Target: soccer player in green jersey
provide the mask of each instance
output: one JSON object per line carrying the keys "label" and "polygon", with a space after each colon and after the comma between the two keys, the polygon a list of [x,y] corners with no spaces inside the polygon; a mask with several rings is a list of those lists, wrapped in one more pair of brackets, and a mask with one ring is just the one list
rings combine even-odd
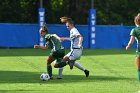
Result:
{"label": "soccer player in green jersey", "polygon": [[[56,60],[56,63],[54,64],[58,64],[63,58],[65,54],[65,51],[62,45],[61,46],[60,38],[55,34],[50,34],[49,35],[48,30],[46,26],[42,26],[44,27],[41,27],[40,31],[40,35],[43,37],[45,37],[46,43],[46,45],[44,46],[34,45],[34,49],[35,48],[47,49],[49,44],[51,43],[53,47],[49,56],[46,63],[47,63],[47,71],[50,77],[50,79],[53,79],[52,72],[52,68],[51,63]],[[58,76],[57,79],[62,79],[62,74],[63,68],[59,68],[58,72]]]}
{"label": "soccer player in green jersey", "polygon": [[138,71],[138,78],[140,82],[140,14],[139,12],[135,18],[134,17],[134,22],[136,26],[136,27],[132,29],[130,35],[131,35],[128,45],[126,46],[126,50],[128,50],[130,48],[136,38],[137,43],[136,56],[136,64]]}

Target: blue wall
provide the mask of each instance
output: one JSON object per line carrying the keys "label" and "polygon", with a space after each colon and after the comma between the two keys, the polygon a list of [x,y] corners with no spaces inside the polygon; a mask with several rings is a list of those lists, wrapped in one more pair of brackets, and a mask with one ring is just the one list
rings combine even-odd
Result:
{"label": "blue wall", "polygon": [[[130,36],[130,32],[133,27],[134,26],[97,26],[96,29],[96,46],[95,48],[109,49],[114,48],[125,48],[129,40]],[[136,47],[136,43],[135,41],[132,47],[132,48]]]}
{"label": "blue wall", "polygon": [[[69,37],[69,32],[66,27],[65,25],[47,25],[48,29],[49,29],[49,33],[56,34],[61,37]],[[76,26],[79,31],[83,37],[84,38],[83,45],[84,48],[89,48],[89,36],[87,35],[89,35],[88,31],[88,27],[84,25],[79,25],[81,26]],[[65,48],[70,48],[70,41],[65,41],[62,43]]]}
{"label": "blue wall", "polygon": [[0,47],[23,47],[23,48],[28,47],[33,47],[34,44],[38,43],[38,37],[39,39],[38,30],[39,29],[37,25],[20,24],[0,24]]}
{"label": "blue wall", "polygon": [[[39,43],[39,26],[36,24],[0,24],[0,47],[8,47],[23,48],[27,48],[35,46],[33,45]],[[127,44],[129,40],[130,35],[129,34],[133,26],[96,26],[96,44],[95,48],[104,49],[122,48],[124,48]],[[56,34],[61,37],[69,37],[69,31],[67,30],[65,25],[49,24],[47,26],[51,34]],[[82,35],[84,39],[83,43],[83,47],[86,48],[90,48],[90,43],[89,45],[90,39],[90,34],[87,25],[78,25],[76,26],[79,31]],[[65,41],[62,43],[65,48],[70,48],[70,41]],[[135,48],[136,46],[136,41],[135,44],[131,47]]]}

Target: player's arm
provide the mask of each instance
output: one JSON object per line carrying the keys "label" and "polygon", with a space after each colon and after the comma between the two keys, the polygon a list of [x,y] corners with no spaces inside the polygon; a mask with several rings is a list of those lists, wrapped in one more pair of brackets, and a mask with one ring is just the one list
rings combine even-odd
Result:
{"label": "player's arm", "polygon": [[79,43],[78,44],[79,48],[82,48],[83,37],[80,35],[75,36],[79,38]]}
{"label": "player's arm", "polygon": [[131,36],[128,44],[126,47],[126,50],[128,50],[132,45],[135,39],[135,36]]}
{"label": "player's arm", "polygon": [[51,37],[55,37],[56,38],[61,42],[65,40],[70,40],[70,38],[66,37],[59,37],[58,35],[54,34],[52,34]]}
{"label": "player's arm", "polygon": [[65,40],[70,40],[70,38],[64,37],[59,37],[58,35],[54,34],[50,35],[56,38],[61,42]]}
{"label": "player's arm", "polygon": [[62,42],[66,40],[70,40],[70,38],[66,37],[61,37],[60,40]]}
{"label": "player's arm", "polygon": [[42,46],[38,45],[34,45],[35,50],[36,49],[40,48],[44,50],[48,49],[48,45]]}
{"label": "player's arm", "polygon": [[61,38],[57,35],[56,34],[52,34],[51,37],[55,37],[56,38],[60,41],[61,41]]}
{"label": "player's arm", "polygon": [[69,40],[71,39],[68,37],[61,37],[60,39],[62,40],[60,41]]}

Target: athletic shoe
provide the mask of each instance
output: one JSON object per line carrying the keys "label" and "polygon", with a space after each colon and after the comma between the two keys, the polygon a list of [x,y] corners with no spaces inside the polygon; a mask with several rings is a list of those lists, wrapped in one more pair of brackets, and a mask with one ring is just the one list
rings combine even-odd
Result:
{"label": "athletic shoe", "polygon": [[53,80],[53,77],[50,77],[50,80]]}
{"label": "athletic shoe", "polygon": [[69,64],[71,71],[73,68],[74,62],[72,62],[68,61],[68,66]]}
{"label": "athletic shoe", "polygon": [[87,78],[89,75],[89,71],[87,70],[84,71],[86,76]]}
{"label": "athletic shoe", "polygon": [[57,77],[58,80],[59,78],[59,80],[63,78],[61,77]]}

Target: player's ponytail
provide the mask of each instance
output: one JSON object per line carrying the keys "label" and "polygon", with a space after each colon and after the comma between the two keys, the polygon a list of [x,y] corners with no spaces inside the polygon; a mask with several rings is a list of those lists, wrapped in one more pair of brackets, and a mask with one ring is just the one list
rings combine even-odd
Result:
{"label": "player's ponytail", "polygon": [[69,20],[73,20],[71,18],[64,16],[60,18],[60,21],[63,23],[65,23],[69,21]]}
{"label": "player's ponytail", "polygon": [[138,26],[140,26],[140,13],[138,13],[136,17],[134,19],[135,24]]}

